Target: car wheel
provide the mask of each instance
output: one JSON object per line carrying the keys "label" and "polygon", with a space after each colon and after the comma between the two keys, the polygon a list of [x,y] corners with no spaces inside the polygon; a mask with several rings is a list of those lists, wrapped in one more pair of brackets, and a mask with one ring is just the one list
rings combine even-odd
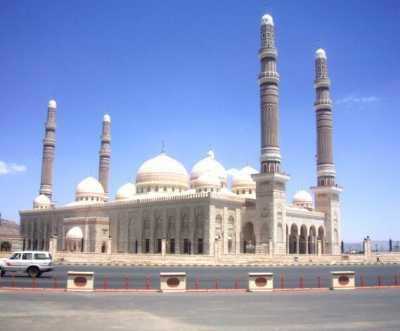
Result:
{"label": "car wheel", "polygon": [[35,278],[40,276],[40,270],[36,267],[29,267],[27,271],[29,276],[32,278]]}

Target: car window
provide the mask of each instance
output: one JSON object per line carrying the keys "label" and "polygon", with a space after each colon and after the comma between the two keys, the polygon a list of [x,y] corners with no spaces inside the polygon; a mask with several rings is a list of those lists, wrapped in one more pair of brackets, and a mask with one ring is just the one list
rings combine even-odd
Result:
{"label": "car window", "polygon": [[35,253],[34,256],[35,259],[38,260],[44,260],[49,259],[47,255],[43,253]]}
{"label": "car window", "polygon": [[21,253],[16,253],[12,255],[9,259],[14,260],[20,259],[21,257]]}
{"label": "car window", "polygon": [[22,259],[25,260],[31,260],[32,258],[32,253],[23,253],[22,255]]}

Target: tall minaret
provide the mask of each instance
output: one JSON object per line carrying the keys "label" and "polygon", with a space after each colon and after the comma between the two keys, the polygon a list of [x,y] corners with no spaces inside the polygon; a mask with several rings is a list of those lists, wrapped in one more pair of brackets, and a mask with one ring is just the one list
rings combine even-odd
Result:
{"label": "tall minaret", "polygon": [[102,134],[101,139],[101,145],[99,153],[99,173],[98,175],[99,181],[102,185],[107,198],[108,192],[108,185],[110,164],[111,154],[111,119],[109,115],[105,114],[103,118]]}
{"label": "tall minaret", "polygon": [[261,172],[266,173],[279,173],[280,169],[281,157],[279,145],[279,91],[278,87],[279,79],[279,75],[277,71],[277,50],[275,46],[275,35],[273,18],[269,14],[262,16],[261,25],[261,46],[259,54],[261,65],[261,71],[259,75],[260,94],[261,128]]}
{"label": "tall minaret", "polygon": [[316,52],[315,67],[315,78],[316,100],[314,104],[316,113],[317,127],[317,172],[318,178],[317,182],[318,186],[331,186],[335,185],[335,178],[336,174],[335,167],[333,160],[332,128],[333,124],[332,117],[332,104],[330,96],[330,82],[328,74],[328,70],[326,52],[322,49],[318,49]]}
{"label": "tall minaret", "polygon": [[252,176],[256,183],[256,217],[255,221],[256,245],[256,252],[260,254],[286,254],[286,245],[284,233],[286,213],[285,209],[286,203],[286,183],[289,177],[281,172],[281,157],[279,145],[279,88],[278,90],[279,76],[276,66],[277,54],[277,50],[275,46],[275,31],[273,19],[269,14],[262,16],[261,23],[261,47],[259,52],[259,56],[261,63],[261,71],[259,75],[260,95],[261,129],[261,155],[260,160],[261,166],[260,173]]}
{"label": "tall minaret", "polygon": [[57,105],[55,100],[50,100],[48,104],[48,109],[47,120],[45,126],[45,136],[43,140],[42,168],[41,177],[41,181],[39,193],[45,195],[52,201],[52,187],[53,167],[53,163],[55,155],[56,131],[56,111]]}
{"label": "tall minaret", "polygon": [[333,130],[332,107],[332,102],[330,96],[330,81],[328,73],[328,69],[326,52],[322,49],[318,49],[315,54],[315,80],[314,84],[316,92],[316,100],[314,104],[316,114],[317,136],[317,186],[312,188],[315,195],[315,206],[317,210],[325,213],[325,232],[323,237],[320,235],[322,253],[340,254],[340,207],[339,196],[342,189],[336,185],[336,172],[333,160],[333,151],[332,134]]}

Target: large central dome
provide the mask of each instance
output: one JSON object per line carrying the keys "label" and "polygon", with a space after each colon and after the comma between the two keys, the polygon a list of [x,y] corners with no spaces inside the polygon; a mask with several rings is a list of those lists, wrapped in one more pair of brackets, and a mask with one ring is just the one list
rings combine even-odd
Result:
{"label": "large central dome", "polygon": [[187,172],[182,164],[164,153],[162,153],[157,156],[144,162],[139,169],[137,173],[136,180],[137,193],[156,192],[166,192],[187,190],[189,187],[189,177]]}

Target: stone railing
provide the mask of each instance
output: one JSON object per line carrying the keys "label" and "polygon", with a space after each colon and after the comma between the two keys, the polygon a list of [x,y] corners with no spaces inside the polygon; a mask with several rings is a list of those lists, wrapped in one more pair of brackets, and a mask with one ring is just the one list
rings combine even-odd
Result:
{"label": "stone railing", "polygon": [[79,253],[57,252],[55,255],[55,261],[61,263],[94,264],[136,265],[149,265],[147,266],[168,265],[174,266],[181,265],[194,266],[235,265],[239,266],[254,265],[320,265],[351,264],[388,263],[400,263],[400,254],[383,254],[367,256],[363,255],[293,255],[273,256],[258,254],[246,254],[214,256],[206,255],[176,255],[144,254],[116,253],[109,254],[91,253]]}

